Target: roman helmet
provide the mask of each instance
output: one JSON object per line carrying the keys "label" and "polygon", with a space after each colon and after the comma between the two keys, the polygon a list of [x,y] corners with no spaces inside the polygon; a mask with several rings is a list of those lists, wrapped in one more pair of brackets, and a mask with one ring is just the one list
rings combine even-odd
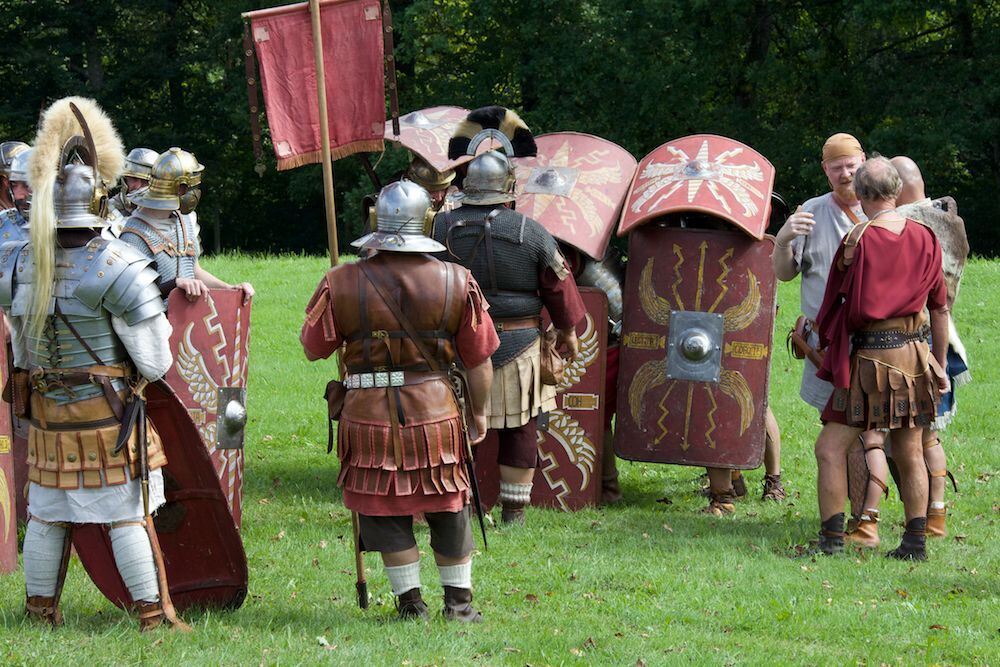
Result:
{"label": "roman helmet", "polygon": [[515,200],[515,170],[507,156],[496,150],[477,155],[468,165],[462,191],[455,196],[456,200],[464,204],[486,205],[507,203]]}
{"label": "roman helmet", "polygon": [[34,151],[30,147],[25,150],[18,152],[14,157],[10,165],[8,176],[11,200],[22,214],[26,217],[30,209],[31,199],[30,189],[27,199],[19,201],[14,198],[12,184],[15,182],[28,182],[29,161]]}
{"label": "roman helmet", "polygon": [[122,173],[122,177],[131,177],[140,179],[149,182],[152,168],[159,155],[157,152],[151,149],[139,147],[131,150],[126,156],[124,169]]}
{"label": "roman helmet", "polygon": [[9,177],[10,168],[15,157],[29,148],[28,144],[20,141],[5,141],[0,144],[0,175]]}
{"label": "roman helmet", "polygon": [[431,253],[445,250],[444,246],[426,235],[429,220],[433,214],[430,195],[424,188],[408,180],[402,180],[385,186],[379,193],[374,207],[375,223],[375,231],[356,240],[351,245],[356,248],[400,252]]}
{"label": "roman helmet", "polygon": [[455,171],[450,169],[443,172],[439,171],[432,166],[420,156],[414,156],[406,172],[406,177],[411,181],[419,185],[429,191],[438,191],[447,189],[455,178]]}
{"label": "roman helmet", "polygon": [[138,206],[151,209],[172,211],[181,209],[180,186],[185,184],[189,189],[200,185],[203,167],[192,154],[177,147],[172,147],[157,158],[151,169],[149,188],[129,194],[128,200]]}

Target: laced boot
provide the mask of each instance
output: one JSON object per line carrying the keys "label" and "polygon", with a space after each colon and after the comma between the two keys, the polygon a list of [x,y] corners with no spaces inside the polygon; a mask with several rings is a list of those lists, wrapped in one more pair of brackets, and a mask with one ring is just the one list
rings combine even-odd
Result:
{"label": "laced boot", "polygon": [[525,503],[520,503],[508,501],[503,501],[501,513],[501,523],[511,525],[521,525],[525,523]]}
{"label": "laced boot", "polygon": [[719,516],[729,515],[735,512],[735,504],[736,496],[732,487],[720,493],[710,492],[709,496],[710,500],[709,504],[701,510],[704,513]]}
{"label": "laced boot", "polygon": [[900,546],[886,555],[900,560],[927,561],[926,546],[926,537],[927,517],[917,517],[907,522]]}
{"label": "laced boot", "polygon": [[835,555],[843,552],[844,548],[844,521],[845,517],[844,513],[838,513],[821,523],[821,529],[819,533],[818,550],[827,555]]}
{"label": "laced boot", "polygon": [[744,476],[742,474],[738,469],[731,472],[731,479],[734,495],[736,499],[743,498],[748,494]]}
{"label": "laced boot", "polygon": [[136,610],[139,621],[139,632],[145,632],[151,631],[159,627],[165,622],[166,618],[162,604],[158,601],[154,602],[143,602],[136,605]]}
{"label": "laced boot", "polygon": [[878,547],[880,543],[880,538],[878,533],[879,511],[874,509],[869,509],[862,514],[853,530],[847,533],[845,541],[861,547],[874,549]]}
{"label": "laced boot", "polygon": [[769,500],[777,502],[785,500],[787,495],[784,489],[780,478],[780,474],[772,475],[766,474],[763,480],[763,487],[762,500],[765,501]]}
{"label": "laced boot", "polygon": [[946,522],[947,508],[930,508],[928,512],[926,529],[927,537],[937,538],[947,536]]}
{"label": "laced boot", "polygon": [[429,619],[428,607],[421,597],[420,588],[414,588],[403,593],[396,598],[396,608],[400,619]]}
{"label": "laced boot", "polygon": [[25,614],[29,617],[40,621],[51,626],[52,628],[56,628],[62,625],[63,621],[61,613],[58,608],[55,598],[51,596],[26,596]]}
{"label": "laced boot", "polygon": [[471,605],[472,597],[471,589],[444,586],[444,602],[443,615],[446,620],[455,620],[466,623],[477,623],[482,621],[482,615]]}

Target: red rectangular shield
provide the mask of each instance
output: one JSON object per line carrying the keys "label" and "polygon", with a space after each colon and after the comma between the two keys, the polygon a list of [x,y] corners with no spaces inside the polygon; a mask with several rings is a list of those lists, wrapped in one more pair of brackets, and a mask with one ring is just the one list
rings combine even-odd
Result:
{"label": "red rectangular shield", "polygon": [[[11,573],[17,569],[17,496],[18,490],[14,475],[14,462],[15,456],[13,436],[11,405],[4,403],[0,412],[0,574]],[[8,378],[8,367],[9,352],[6,342],[0,346],[0,379],[5,387]],[[6,319],[0,313],[0,342],[7,340]]]}
{"label": "red rectangular shield", "polygon": [[739,231],[677,228],[646,224],[630,232],[629,265],[626,281],[615,450],[620,457],[632,460],[698,466],[744,469],[758,468],[763,455],[775,308],[776,285],[772,265],[773,239],[758,241]]}
{"label": "red rectangular shield", "polygon": [[[540,464],[535,473],[531,504],[571,511],[598,504],[600,498],[605,406],[605,373],[608,325],[606,296],[600,289],[581,287],[580,292],[588,313],[578,327],[580,353],[566,369],[557,394],[557,408],[541,419],[539,427],[539,452]],[[497,437],[491,432],[485,441],[476,448],[476,467],[484,508],[493,507],[499,495],[499,472],[497,464]],[[543,327],[549,327],[548,314],[543,310]]]}

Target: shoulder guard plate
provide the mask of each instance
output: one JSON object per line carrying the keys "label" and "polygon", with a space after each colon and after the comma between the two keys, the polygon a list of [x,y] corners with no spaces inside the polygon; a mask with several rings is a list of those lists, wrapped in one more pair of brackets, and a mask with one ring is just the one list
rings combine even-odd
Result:
{"label": "shoulder guard plate", "polygon": [[[142,272],[132,266],[139,263],[143,269],[150,264],[150,260],[128,244],[114,239],[95,238],[86,246],[89,251],[87,258],[92,264],[86,269],[74,296],[91,308],[98,308],[111,289],[123,275],[134,280]],[[126,290],[115,293],[119,298],[130,291]],[[108,308],[114,312],[113,308]]]}
{"label": "shoulder guard plate", "polygon": [[17,262],[23,249],[28,244],[26,240],[4,243],[0,248],[0,307],[9,310],[13,300],[13,288]]}

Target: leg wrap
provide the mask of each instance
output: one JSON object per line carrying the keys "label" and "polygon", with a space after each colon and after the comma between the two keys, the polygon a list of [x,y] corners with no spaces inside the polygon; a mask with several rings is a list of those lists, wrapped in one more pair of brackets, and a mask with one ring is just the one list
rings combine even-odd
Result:
{"label": "leg wrap", "polygon": [[511,483],[500,481],[500,493],[499,497],[502,503],[507,503],[525,505],[529,503],[532,489],[532,483]]}
{"label": "leg wrap", "polygon": [[114,556],[118,570],[135,603],[150,603],[159,601],[159,586],[150,541],[145,529],[140,524],[119,525],[110,529],[110,534]]}
{"label": "leg wrap", "polygon": [[467,589],[471,589],[472,585],[471,568],[471,560],[469,562],[457,565],[445,566],[438,566],[442,586],[446,586]]}
{"label": "leg wrap", "polygon": [[27,525],[23,548],[26,592],[28,596],[54,597],[56,593],[67,531],[64,527],[54,524],[42,522],[32,518]]}
{"label": "leg wrap", "polygon": [[399,596],[411,590],[420,588],[420,560],[405,565],[392,567],[388,566],[384,568],[392,589],[394,595]]}
{"label": "leg wrap", "polygon": [[906,525],[900,546],[886,555],[890,557],[902,560],[914,560],[921,561],[926,560],[926,531],[927,521],[926,517],[917,517],[909,521]]}

